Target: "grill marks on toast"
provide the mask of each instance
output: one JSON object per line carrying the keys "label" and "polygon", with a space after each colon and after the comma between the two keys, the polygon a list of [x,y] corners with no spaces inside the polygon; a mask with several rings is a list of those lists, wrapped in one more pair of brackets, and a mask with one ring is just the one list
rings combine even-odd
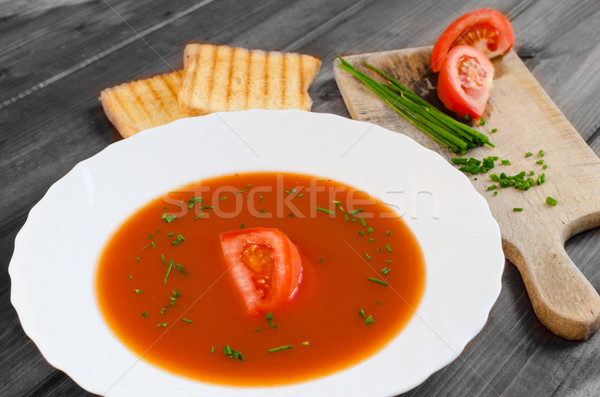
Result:
{"label": "grill marks on toast", "polygon": [[307,91],[320,67],[320,61],[311,56],[292,53],[270,52],[204,44],[189,44],[185,51],[185,65],[182,88],[179,95],[179,102],[184,112],[189,115],[198,115],[218,111],[228,111],[258,108],[267,109],[294,109],[310,110],[311,101]]}
{"label": "grill marks on toast", "polygon": [[123,137],[129,137],[142,130],[168,123],[184,116],[179,107],[177,96],[181,82],[182,71],[167,74],[123,84],[102,91],[100,97],[106,115]]}

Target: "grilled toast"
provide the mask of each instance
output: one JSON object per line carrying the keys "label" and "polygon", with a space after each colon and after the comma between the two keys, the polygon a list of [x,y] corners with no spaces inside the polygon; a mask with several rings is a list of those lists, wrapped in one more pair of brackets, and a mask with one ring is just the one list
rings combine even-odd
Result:
{"label": "grilled toast", "polygon": [[293,109],[310,110],[312,102],[307,92],[308,88],[315,78],[321,63],[318,59],[308,55],[293,53],[270,52],[205,44],[190,44],[185,47],[184,60],[184,69],[181,88],[178,99],[182,111],[185,115],[194,116],[220,111],[229,111],[251,109]]}
{"label": "grilled toast", "polygon": [[170,73],[156,76],[147,79],[134,81],[103,90],[100,95],[100,99],[105,112],[108,118],[125,139],[145,129],[165,124],[185,116],[180,109],[178,101],[178,93],[180,89],[182,77],[182,70]]}

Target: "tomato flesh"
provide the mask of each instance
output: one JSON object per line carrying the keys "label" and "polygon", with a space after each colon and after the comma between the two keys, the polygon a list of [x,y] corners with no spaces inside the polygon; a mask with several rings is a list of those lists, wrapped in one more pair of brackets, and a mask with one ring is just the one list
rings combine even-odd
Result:
{"label": "tomato flesh", "polygon": [[430,66],[433,71],[437,72],[441,70],[449,52],[453,47],[461,45],[468,45],[476,48],[490,59],[508,52],[514,44],[514,32],[512,26],[506,17],[502,14],[494,10],[483,8],[469,12],[461,16],[451,23],[438,39],[434,46],[430,59]]}
{"label": "tomato flesh", "polygon": [[447,108],[461,116],[469,115],[473,120],[481,117],[484,111],[491,92],[494,69],[492,63],[481,52],[470,46],[463,45],[454,47],[449,53],[446,61],[438,76],[437,95]]}
{"label": "tomato flesh", "polygon": [[302,279],[302,268],[300,256],[296,246],[291,242],[287,236],[277,229],[261,228],[249,228],[223,233],[220,237],[221,246],[227,266],[249,314],[255,315],[276,310],[284,305],[295,297]]}

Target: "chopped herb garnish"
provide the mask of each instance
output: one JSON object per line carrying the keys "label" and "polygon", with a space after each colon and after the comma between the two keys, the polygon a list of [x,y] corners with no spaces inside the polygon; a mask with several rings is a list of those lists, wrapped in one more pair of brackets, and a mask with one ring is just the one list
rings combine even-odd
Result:
{"label": "chopped herb garnish", "polygon": [[153,240],[152,243],[151,241],[152,249],[155,249],[156,245],[156,244]]}
{"label": "chopped herb garnish", "polygon": [[363,210],[359,208],[357,209],[356,209],[352,211],[350,211],[350,215],[354,216],[355,215],[361,212],[363,212]]}
{"label": "chopped herb garnish", "polygon": [[309,341],[305,341],[301,343],[303,346],[308,346],[309,345]]}
{"label": "chopped herb garnish", "polygon": [[535,175],[535,173],[532,169],[529,174],[531,176]]}
{"label": "chopped herb garnish", "polygon": [[151,234],[149,234],[148,240],[152,240],[153,239],[153,235]]}
{"label": "chopped herb garnish", "polygon": [[542,165],[544,162],[544,161],[545,160],[541,159],[537,161],[536,160],[536,164]]}
{"label": "chopped herb garnish", "polygon": [[130,273],[129,278],[131,280],[133,280],[133,277]]}
{"label": "chopped herb garnish", "polygon": [[391,247],[387,244],[385,244],[385,247],[390,253],[393,252]]}
{"label": "chopped herb garnish", "polygon": [[244,190],[237,191],[232,194],[240,194],[246,192],[245,188]]}
{"label": "chopped herb garnish", "polygon": [[134,293],[137,294],[139,294],[143,292],[143,290],[138,289],[134,289]]}
{"label": "chopped herb garnish", "polygon": [[293,217],[294,215],[293,211],[292,213],[291,211],[289,214],[288,212],[288,217]]}
{"label": "chopped herb garnish", "polygon": [[263,214],[266,212],[264,209],[260,209],[259,211],[262,215]]}
{"label": "chopped herb garnish", "polygon": [[243,186],[246,188],[251,188],[252,185],[250,184]]}
{"label": "chopped herb garnish", "polygon": [[177,290],[172,290],[172,294],[174,298],[175,297],[176,298],[181,296],[180,292]]}
{"label": "chopped herb garnish", "polygon": [[324,260],[322,258],[318,258],[318,262],[320,263]]}
{"label": "chopped herb garnish", "polygon": [[231,359],[237,359],[243,362],[245,362],[245,360],[241,352],[231,348],[229,345],[225,345],[227,346],[223,346],[223,348],[225,355],[229,357]]}
{"label": "chopped herb garnish", "polygon": [[284,350],[292,349],[293,347],[293,345],[283,345],[285,346],[280,346],[275,348],[269,349],[267,351],[268,353],[272,353]]}
{"label": "chopped herb garnish", "polygon": [[176,215],[171,215],[167,216],[166,213],[163,213],[161,220],[163,220],[167,223],[170,223],[177,218]]}
{"label": "chopped herb garnish", "polygon": [[203,210],[210,209],[214,209],[214,206],[202,205],[204,206],[202,206],[198,209]]}
{"label": "chopped herb garnish", "polygon": [[518,207],[514,207],[516,208],[513,208],[513,212],[522,212],[523,210],[523,208]]}
{"label": "chopped herb garnish", "polygon": [[195,196],[190,198],[189,197],[188,202],[193,204],[194,203],[201,202],[203,201],[203,197],[199,197]]}
{"label": "chopped herb garnish", "polygon": [[139,263],[141,261],[140,258],[136,256],[136,259]]}
{"label": "chopped herb garnish", "polygon": [[245,229],[246,225],[245,227],[245,224],[241,224],[240,227],[240,229]]}
{"label": "chopped herb garnish", "polygon": [[495,191],[493,195],[496,196],[498,195],[498,191]]}
{"label": "chopped herb garnish", "polygon": [[371,238],[369,239],[370,243],[375,243],[376,242],[374,238]]}
{"label": "chopped herb garnish", "polygon": [[365,253],[365,257],[369,260],[371,260],[372,259],[370,255],[367,253]]}
{"label": "chopped herb garnish", "polygon": [[528,151],[525,155],[526,158],[530,157],[534,154],[530,152],[529,152]]}
{"label": "chopped herb garnish", "polygon": [[488,185],[487,190],[493,190],[497,188],[497,185],[495,184],[489,186]]}
{"label": "chopped herb garnish", "polygon": [[389,286],[387,285],[389,284],[384,281],[373,277],[369,277],[368,280],[382,285],[385,286]]}
{"label": "chopped herb garnish", "polygon": [[387,260],[384,262],[389,263],[393,263],[393,261],[391,260]]}
{"label": "chopped herb garnish", "polygon": [[222,196],[218,199],[222,201],[227,200],[227,196]]}
{"label": "chopped herb garnish", "polygon": [[358,311],[358,315],[364,319],[366,318],[366,315],[364,309],[359,309]]}
{"label": "chopped herb garnish", "polygon": [[378,301],[379,302],[375,302],[376,305],[382,305],[382,302]]}
{"label": "chopped herb garnish", "polygon": [[172,241],[171,244],[175,246],[176,246],[185,241],[185,238],[180,234],[179,233],[176,237],[176,240]]}
{"label": "chopped herb garnish", "polygon": [[193,219],[196,220],[202,217],[205,213],[206,212],[202,212]]}
{"label": "chopped herb garnish", "polygon": [[173,263],[173,267],[177,270],[183,274],[186,274],[185,267],[182,265],[175,263]]}
{"label": "chopped herb garnish", "polygon": [[214,350],[214,346],[211,346],[211,354],[214,354],[215,348]]}
{"label": "chopped herb garnish", "polygon": [[371,233],[375,230],[371,227],[368,227],[367,229],[367,233]]}
{"label": "chopped herb garnish", "polygon": [[508,160],[501,160],[501,164],[504,165],[511,165],[511,162]]}
{"label": "chopped herb garnish", "polygon": [[390,236],[391,235],[391,231],[386,231],[386,236]]}
{"label": "chopped herb garnish", "polygon": [[160,311],[160,313],[161,315],[166,313],[166,308],[162,308]]}
{"label": "chopped herb garnish", "polygon": [[190,320],[186,318],[182,318],[182,322],[183,321],[187,323],[192,323],[192,320]]}
{"label": "chopped herb garnish", "polygon": [[368,325],[369,325],[375,322],[374,318],[370,315],[365,319],[365,324]]}
{"label": "chopped herb garnish", "polygon": [[149,245],[150,247],[150,244],[146,244],[146,245],[142,247],[142,250],[148,247]]}
{"label": "chopped herb garnish", "polygon": [[262,327],[257,327],[259,328],[254,329],[254,332],[258,332],[258,331],[262,330]]}
{"label": "chopped herb garnish", "polygon": [[165,322],[163,323],[159,323],[158,322],[157,327],[163,327],[163,328],[167,326],[169,324]]}
{"label": "chopped herb garnish", "polygon": [[261,195],[259,195],[259,201],[262,201],[263,200],[263,196]]}
{"label": "chopped herb garnish", "polygon": [[497,128],[493,128],[491,131],[492,133],[496,133],[497,132]]}
{"label": "chopped herb garnish", "polygon": [[171,232],[167,234],[168,237],[172,237],[174,234],[174,232]]}
{"label": "chopped herb garnish", "polygon": [[482,117],[480,120],[479,124],[482,126],[484,126],[486,122],[485,118]]}
{"label": "chopped herb garnish", "polygon": [[143,312],[140,314],[144,317],[147,317],[148,315],[148,313],[147,312]]}
{"label": "chopped herb garnish", "polygon": [[161,253],[161,258],[163,265],[166,265],[166,263],[165,259],[164,254]]}
{"label": "chopped herb garnish", "polygon": [[542,165],[544,166],[541,168],[546,169],[548,168],[548,165]]}
{"label": "chopped herb garnish", "polygon": [[543,157],[545,154],[544,150],[539,150],[538,155],[541,157]]}
{"label": "chopped herb garnish", "polygon": [[366,227],[366,222],[364,218],[360,218],[361,223],[363,227]]}
{"label": "chopped herb garnish", "polygon": [[316,210],[330,214],[334,214],[334,212],[330,210],[319,207],[316,207]]}
{"label": "chopped herb garnish", "polygon": [[277,325],[273,323],[273,314],[271,313],[266,313],[265,316],[266,321],[267,321],[270,326],[270,327],[275,328],[277,327]]}
{"label": "chopped herb garnish", "polygon": [[556,206],[558,202],[558,201],[550,196],[549,195],[546,199],[546,203],[547,203],[552,206]]}
{"label": "chopped herb garnish", "polygon": [[164,283],[166,284],[168,276],[169,276],[171,269],[174,263],[173,259],[171,259],[165,275],[164,278]]}
{"label": "chopped herb garnish", "polygon": [[391,270],[389,268],[385,267],[382,270],[381,268],[381,273],[385,275],[387,275]]}
{"label": "chopped herb garnish", "polygon": [[451,159],[454,165],[455,164],[460,165],[464,165],[468,164],[468,159],[466,158],[460,158],[456,157],[458,158],[453,158]]}
{"label": "chopped herb garnish", "polygon": [[305,194],[303,193],[301,193],[297,196],[300,197],[301,197]]}

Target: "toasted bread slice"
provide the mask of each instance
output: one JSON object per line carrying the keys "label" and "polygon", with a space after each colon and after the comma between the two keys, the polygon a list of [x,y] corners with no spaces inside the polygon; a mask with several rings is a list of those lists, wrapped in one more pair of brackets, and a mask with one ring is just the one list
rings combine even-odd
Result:
{"label": "toasted bread slice", "polygon": [[204,44],[190,44],[185,47],[184,60],[184,70],[181,89],[179,93],[179,103],[183,112],[187,115],[201,115],[213,112],[252,109],[295,109],[310,110],[312,103],[307,90],[315,78],[321,64],[320,60],[308,55],[292,53],[270,52]]}
{"label": "toasted bread slice", "polygon": [[162,125],[186,116],[180,110],[178,102],[178,93],[181,85],[182,71],[178,71],[161,75],[147,79],[134,81],[103,90],[100,97],[104,110],[108,118],[125,139],[145,129]]}

